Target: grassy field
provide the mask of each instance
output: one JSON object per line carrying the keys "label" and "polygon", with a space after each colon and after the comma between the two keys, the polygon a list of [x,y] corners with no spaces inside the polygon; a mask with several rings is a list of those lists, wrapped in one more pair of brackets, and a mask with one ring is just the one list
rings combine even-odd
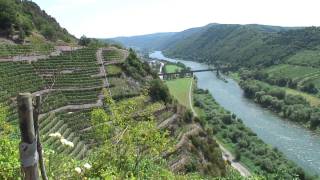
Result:
{"label": "grassy field", "polygon": [[288,88],[285,88],[287,94],[300,95],[304,97],[310,104],[312,106],[318,106],[319,108],[320,104],[320,99],[317,97],[313,95],[308,94],[303,92]]}
{"label": "grassy field", "polygon": [[237,72],[232,72],[231,74],[230,72],[228,76],[234,80],[239,83],[241,79],[239,73]]}
{"label": "grassy field", "polygon": [[105,67],[107,68],[106,69],[107,75],[114,75],[121,74],[122,70],[120,66],[116,65],[109,65]]}
{"label": "grassy field", "polygon": [[267,72],[270,76],[277,77],[283,77],[292,78],[297,80],[301,80],[315,74],[319,73],[319,69],[317,68],[303,66],[295,65],[283,64],[281,65],[273,66],[269,68],[268,68],[264,71]]}
{"label": "grassy field", "polygon": [[[282,64],[280,65],[272,66],[264,70],[264,72],[268,73],[270,77],[283,78],[289,78],[297,82],[299,87],[301,87],[310,83],[313,83],[319,90],[320,88],[320,68],[316,67],[298,65],[286,64]],[[302,63],[303,65],[302,61],[298,61]]]}
{"label": "grassy field", "polygon": [[307,66],[311,66],[310,65],[319,67],[320,65],[320,55],[319,48],[316,50],[307,50],[301,51],[294,55],[290,57],[287,61],[287,63],[291,64]]}
{"label": "grassy field", "polygon": [[178,66],[170,64],[166,65],[165,64],[165,69],[167,73],[172,73],[176,72],[176,70],[180,71],[182,68]]}
{"label": "grassy field", "polygon": [[190,85],[192,81],[192,78],[180,78],[182,79],[178,79],[170,80],[165,82],[167,85],[171,94],[178,100],[178,102],[190,109],[191,109],[190,104],[189,97]]}
{"label": "grassy field", "polygon": [[[286,91],[287,94],[300,95],[304,97],[310,104],[312,106],[319,106],[320,108],[320,98],[319,98],[314,95],[309,94],[304,92],[302,92],[298,90],[293,89],[285,87],[273,86],[279,88],[280,88]],[[260,83],[269,84],[267,85],[274,86],[267,83],[260,81]]]}

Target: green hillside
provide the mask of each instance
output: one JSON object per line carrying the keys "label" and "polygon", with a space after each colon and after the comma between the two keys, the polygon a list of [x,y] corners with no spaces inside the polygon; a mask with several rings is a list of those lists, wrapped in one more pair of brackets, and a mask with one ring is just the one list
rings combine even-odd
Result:
{"label": "green hillside", "polygon": [[[221,180],[248,179],[312,179],[303,170],[287,159],[282,153],[266,144],[253,132],[245,126],[239,118],[222,108],[207,91],[196,88],[197,78],[182,78],[183,74],[166,81],[160,80],[158,73],[132,49],[123,48],[118,45],[103,44],[100,40],[83,37],[79,40],[79,46],[74,46],[78,40],[35,3],[30,0],[0,0],[0,179],[23,179],[19,153],[19,145],[21,138],[17,108],[19,93],[29,92],[32,96],[41,95],[39,118],[39,136],[43,149],[38,152],[43,152],[48,179],[217,179]],[[292,28],[258,25],[241,25],[209,24],[203,27],[192,28],[181,32],[160,33],[131,37],[121,37],[103,40],[107,42],[116,41],[130,47],[151,50],[162,50],[168,56],[209,63],[227,65],[233,68],[234,74],[241,78],[241,84],[247,96],[266,107],[276,111],[279,115],[307,126],[314,130],[320,127],[318,106],[320,102],[317,98],[320,85],[320,62],[319,58],[320,30],[314,27],[306,28]],[[164,72],[186,71],[186,67],[180,63],[174,64],[167,63],[164,68]],[[253,177],[243,177],[243,169]],[[229,156],[227,151],[233,153],[235,158]],[[194,107],[199,116],[192,113]],[[239,163],[241,167],[234,167],[234,163]],[[304,122],[299,121],[302,116]]]}
{"label": "green hillside", "polygon": [[[256,79],[264,81],[274,85],[286,86],[314,94],[318,92],[315,88],[319,89],[319,71],[318,67],[320,57],[319,53],[320,37],[320,28],[315,27],[299,28],[286,28],[269,26],[253,25],[211,25],[210,27],[206,26],[202,28],[202,31],[198,30],[197,33],[193,33],[184,38],[178,39],[165,48],[164,52],[167,56],[180,58],[188,60],[192,60],[214,64],[225,64],[233,69],[248,68],[252,70],[256,69],[259,74]],[[174,35],[177,36],[185,32],[181,32]]]}
{"label": "green hillside", "polygon": [[[189,29],[175,34],[167,42],[162,44],[162,50],[166,56],[207,63],[217,65],[217,64],[229,67],[229,69],[239,74],[243,84],[255,84],[250,81],[251,80],[257,84],[248,91],[257,90],[261,81],[270,86],[257,94],[250,97],[255,101],[285,117],[286,113],[282,112],[288,107],[282,100],[276,102],[276,95],[272,94],[269,98],[267,89],[271,89],[280,87],[286,94],[296,96],[307,100],[311,107],[300,112],[305,114],[306,118],[297,118],[292,116],[289,120],[297,121],[307,127],[313,129],[317,129],[319,125],[318,120],[318,108],[320,93],[320,69],[319,64],[320,56],[319,52],[320,42],[320,27],[290,28],[260,25],[210,24],[203,27]],[[257,99],[262,93],[265,100],[273,102],[266,105]],[[297,106],[302,104],[298,101],[291,104]],[[277,108],[272,108],[272,105],[277,106]],[[246,91],[246,86],[242,86]]]}
{"label": "green hillside", "polygon": [[73,35],[69,34],[67,30],[61,27],[58,22],[44,11],[35,3],[31,1],[27,0],[23,1],[17,0],[0,0],[0,37],[3,37],[11,39],[17,42],[21,42],[25,40],[25,38],[35,33],[40,34],[48,40],[52,41],[56,41],[60,40],[66,42],[73,42],[77,39]]}
{"label": "green hillside", "polygon": [[108,42],[113,41],[118,42],[128,47],[143,49],[152,49],[156,50],[161,48],[163,45],[165,43],[171,39],[175,34],[176,33],[172,33],[168,32],[170,33],[160,33],[145,35],[129,37],[119,37],[108,39],[102,39],[106,42]]}
{"label": "green hillside", "polygon": [[[0,123],[0,148],[1,152],[13,152],[1,155],[0,172],[0,179],[12,178],[20,175],[18,150],[17,145],[20,136],[17,125],[18,119],[16,104],[16,96],[21,92],[29,92],[42,95],[42,108],[40,118],[40,136],[45,152],[47,171],[50,178],[66,179],[77,176],[73,168],[80,166],[85,173],[83,177],[99,178],[118,177],[122,179],[128,175],[142,179],[152,177],[156,179],[161,177],[191,179],[199,179],[203,177],[226,176],[226,168],[221,156],[221,152],[213,138],[208,135],[201,125],[194,121],[194,117],[186,116],[186,108],[171,100],[169,92],[164,84],[154,76],[148,65],[140,61],[133,51],[129,51],[112,47],[104,47],[100,48],[85,48],[61,54],[29,63],[25,62],[0,62],[0,108],[1,112]],[[87,162],[92,167],[90,171],[82,167]],[[153,97],[163,90],[165,97]],[[119,153],[119,148],[126,150]],[[195,145],[201,143],[201,148]],[[231,171],[229,175],[237,174]],[[112,173],[112,175],[103,173],[105,172]]]}
{"label": "green hillside", "polygon": [[201,33],[178,41],[164,50],[165,54],[169,56],[195,60],[203,62],[214,63],[231,64],[234,66],[248,66],[246,67],[268,66],[284,62],[287,58],[302,50],[313,50],[319,45],[320,41],[319,37],[320,33],[319,29],[314,27],[293,29],[281,28],[280,27],[266,28],[269,26],[251,25],[216,25]]}

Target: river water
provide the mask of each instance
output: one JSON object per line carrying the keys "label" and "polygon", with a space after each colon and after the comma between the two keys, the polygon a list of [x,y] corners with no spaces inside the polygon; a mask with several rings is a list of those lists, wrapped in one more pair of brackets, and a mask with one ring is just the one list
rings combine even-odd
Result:
{"label": "river water", "polygon": [[[232,112],[242,119],[246,126],[250,128],[266,143],[276,147],[286,155],[288,159],[292,160],[306,171],[313,174],[313,173],[320,174],[320,136],[307,129],[282,119],[271,112],[261,107],[243,96],[243,91],[235,81],[227,77],[228,84],[217,78],[214,72],[201,72],[199,73],[195,73],[198,79],[198,87],[204,89],[208,89],[218,103],[226,109]],[[156,51],[148,55],[152,58],[161,59],[174,62],[180,61],[193,70],[206,69],[210,66],[203,64],[191,61],[176,60],[164,57],[161,51]]]}

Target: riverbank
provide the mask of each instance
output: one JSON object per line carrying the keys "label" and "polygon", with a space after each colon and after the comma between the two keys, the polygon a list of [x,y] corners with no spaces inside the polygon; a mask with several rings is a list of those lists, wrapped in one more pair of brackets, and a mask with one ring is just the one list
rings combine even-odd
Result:
{"label": "riverbank", "polygon": [[318,107],[312,106],[308,100],[302,96],[298,94],[294,94],[288,93],[285,89],[278,87],[272,86],[264,82],[259,81],[257,80],[248,79],[241,81],[240,85],[244,92],[246,97],[253,100],[264,108],[270,110],[286,120],[291,121],[311,130],[316,130],[320,125],[320,121],[319,119],[320,115]]}
{"label": "riverbank", "polygon": [[[308,104],[309,107],[309,104],[311,108],[316,109],[320,107],[320,98],[319,98],[314,95],[309,94],[295,89],[293,89],[286,87],[281,87],[274,85],[272,85],[266,82],[255,80],[258,82],[264,85],[270,87],[267,89],[276,89],[281,90],[283,91],[285,95],[290,95],[304,98]],[[257,101],[256,97],[252,98],[248,97],[248,99],[250,99],[258,105],[264,108],[265,108],[276,115],[280,117],[285,121],[289,121],[309,130],[313,133],[316,133],[320,135],[320,128],[311,128],[309,123],[306,124],[305,121],[300,122],[296,121],[291,121],[293,120],[284,117],[282,113],[280,113],[271,107],[265,107],[261,102]],[[227,76],[232,79],[238,83],[239,83],[244,80],[242,80],[239,73],[237,72],[229,72]],[[314,119],[318,119],[320,118],[316,118]]]}
{"label": "riverbank", "polygon": [[[289,179],[297,175],[301,177],[305,175],[302,170],[297,167],[293,162],[286,160],[285,156],[280,152],[264,143],[248,128],[242,123],[242,120],[229,112],[225,111],[213,98],[208,92],[200,89],[195,91],[194,96],[195,106],[199,107],[203,112],[204,116],[200,117],[207,130],[212,132],[214,137],[217,139],[235,156],[230,156],[230,162],[234,162],[236,166],[241,166],[240,169],[248,167],[253,174],[259,174],[272,179],[282,178]],[[278,170],[276,166],[281,166],[282,170]]]}
{"label": "riverbank", "polygon": [[[231,166],[241,174],[241,176],[246,177],[248,177],[252,175],[249,169],[241,163],[237,161],[234,155],[234,153],[231,153],[231,151],[224,147],[226,146],[218,140],[216,139],[218,138],[214,137],[219,145],[220,150],[221,149],[223,158],[226,162],[230,163]],[[197,112],[194,110],[195,108],[192,102],[195,100],[193,100],[194,90],[198,88],[195,82],[193,86],[192,82],[190,86],[189,97],[189,102],[192,103],[191,106],[192,111],[194,115],[200,118],[203,118],[205,115],[205,113],[203,109],[199,107],[198,108],[198,112],[199,112],[201,113],[198,113],[202,115],[198,116]]]}
{"label": "riverbank", "polygon": [[[199,88],[204,89],[208,89],[208,91],[219,104],[225,109],[236,114],[238,118],[241,118],[242,122],[248,127],[260,138],[266,143],[271,145],[284,154],[289,159],[293,161],[308,172],[320,174],[320,152],[317,150],[320,149],[320,136],[304,128],[300,127],[293,123],[283,120],[267,110],[258,106],[253,102],[243,96],[243,91],[234,80],[227,78],[228,83],[225,83],[216,78],[214,73],[210,72],[203,72],[201,73],[196,73]],[[185,64],[193,70],[209,68],[208,66],[196,62],[179,60],[181,62]],[[178,60],[167,58],[162,55],[160,51],[149,55],[154,58],[163,59],[170,61],[177,62]],[[198,114],[198,108],[195,108]]]}
{"label": "riverbank", "polygon": [[[168,86],[170,93],[177,99],[179,103],[185,106],[193,112],[194,116],[198,116],[194,106],[193,103],[193,99],[194,89],[197,89],[197,86],[193,78],[179,78],[181,79],[177,79],[166,81],[166,83]],[[228,149],[223,146],[225,146],[222,142],[217,141],[222,152],[222,156],[225,161],[229,163],[233,168],[239,172],[242,176],[247,177],[251,176],[251,174],[249,170],[242,164],[240,162],[236,161],[234,155]],[[205,113],[201,108],[196,109],[202,114]],[[199,116],[200,118],[203,116]]]}

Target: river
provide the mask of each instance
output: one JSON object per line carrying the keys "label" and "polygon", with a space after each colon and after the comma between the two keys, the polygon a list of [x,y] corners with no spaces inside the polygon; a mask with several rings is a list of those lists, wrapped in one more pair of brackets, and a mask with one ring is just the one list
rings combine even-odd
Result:
{"label": "river", "polygon": [[[195,73],[198,79],[198,87],[204,89],[208,89],[218,103],[226,109],[232,112],[242,119],[246,126],[250,128],[266,143],[276,147],[286,155],[288,159],[292,160],[306,171],[313,174],[320,174],[320,136],[305,128],[291,122],[282,119],[273,113],[261,107],[243,96],[243,92],[237,82],[227,77],[228,84],[217,78],[214,72],[201,72],[199,73]],[[164,57],[161,51],[156,51],[150,54],[151,58],[161,59],[173,62],[180,61],[193,70],[207,69],[208,65],[198,63],[191,61],[177,60]]]}

